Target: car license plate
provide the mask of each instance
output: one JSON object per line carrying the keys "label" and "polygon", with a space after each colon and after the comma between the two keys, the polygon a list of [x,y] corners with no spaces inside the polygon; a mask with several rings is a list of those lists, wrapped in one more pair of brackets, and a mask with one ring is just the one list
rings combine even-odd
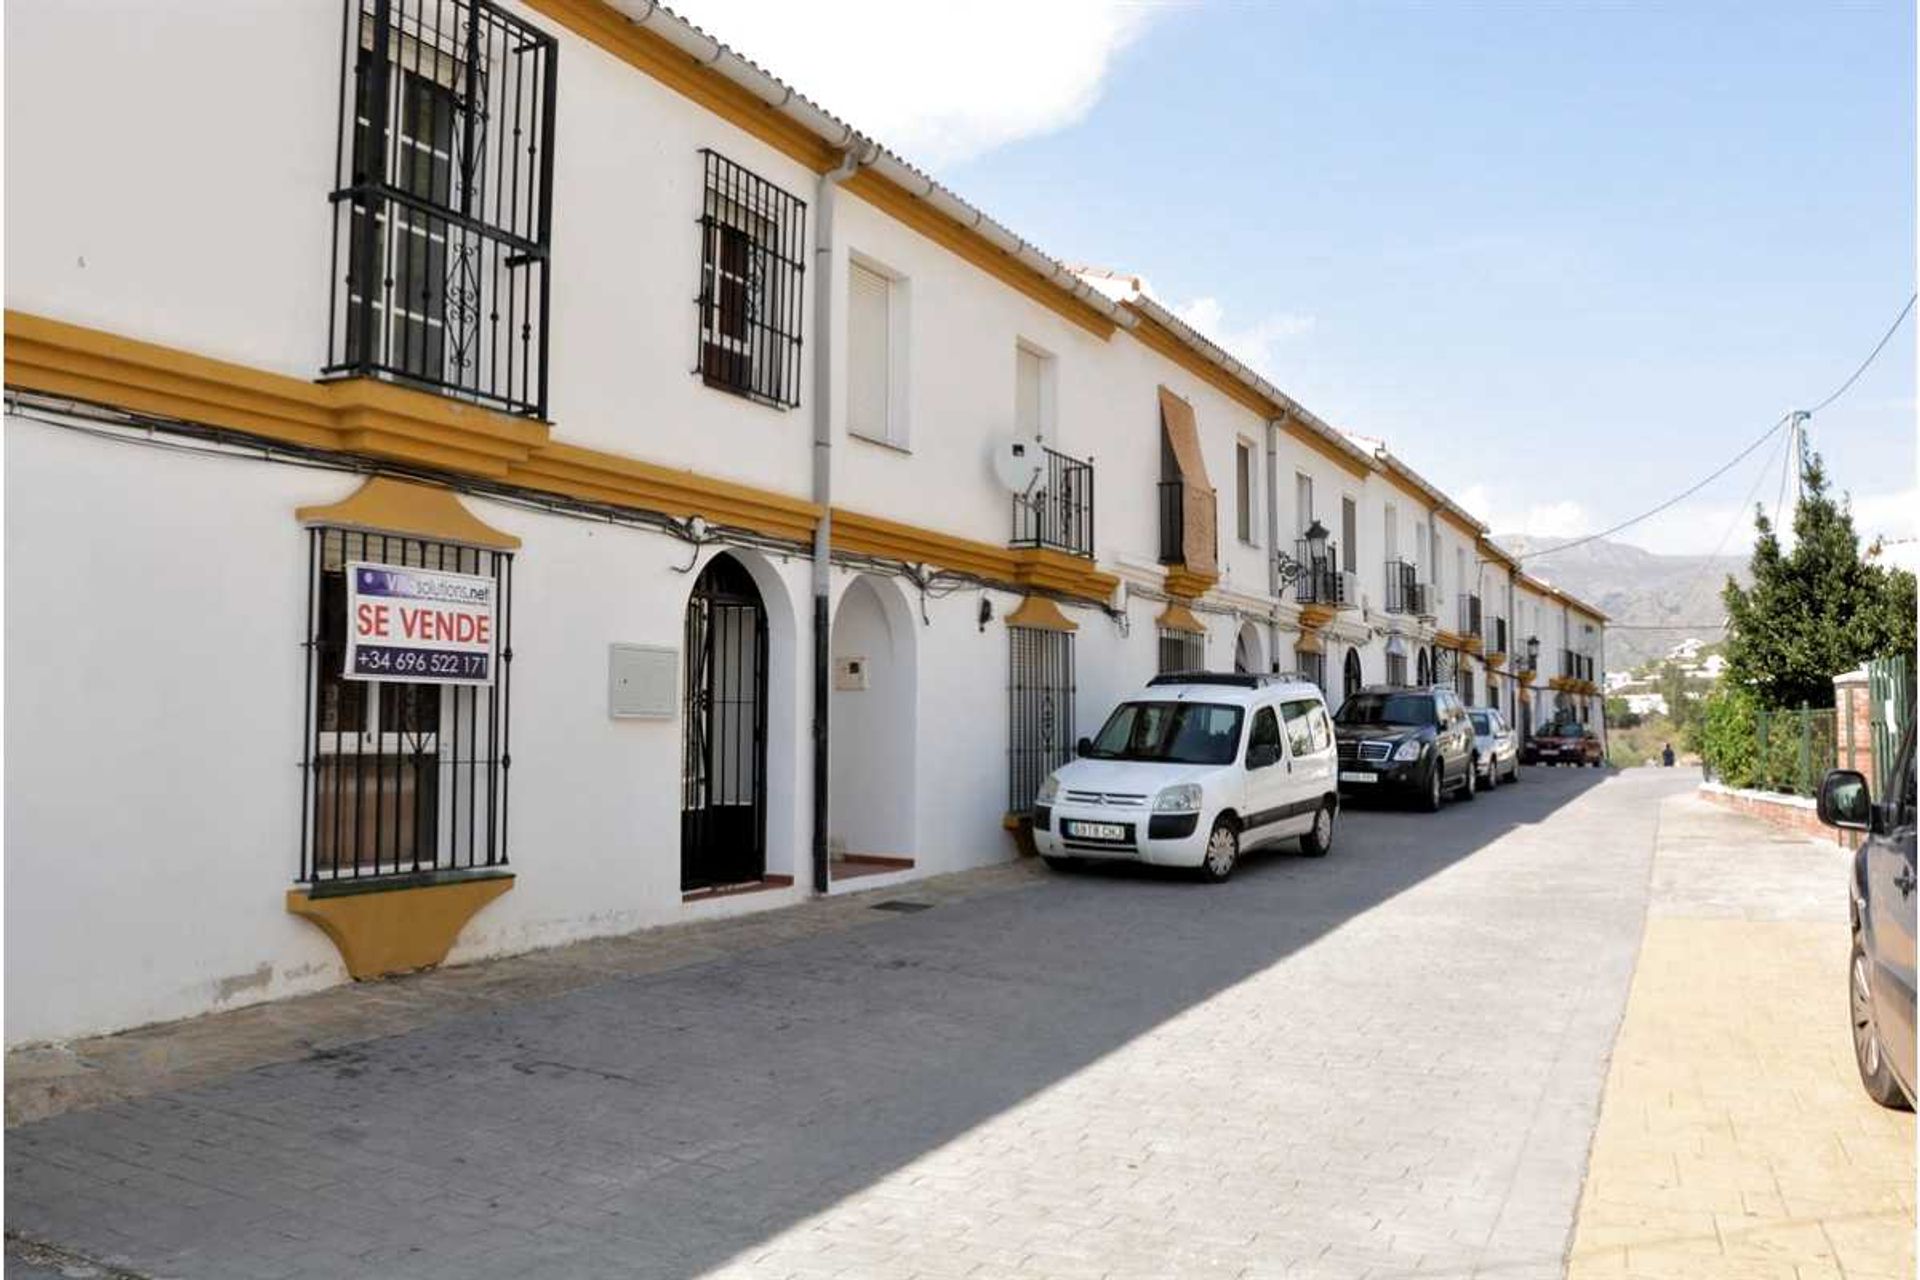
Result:
{"label": "car license plate", "polygon": [[1126,837],[1126,829],[1123,824],[1074,821],[1066,824],[1066,834],[1073,837],[1092,840],[1123,841]]}
{"label": "car license plate", "polygon": [[1341,771],[1338,776],[1338,780],[1342,782],[1371,783],[1377,781],[1377,775],[1370,772],[1358,771]]}

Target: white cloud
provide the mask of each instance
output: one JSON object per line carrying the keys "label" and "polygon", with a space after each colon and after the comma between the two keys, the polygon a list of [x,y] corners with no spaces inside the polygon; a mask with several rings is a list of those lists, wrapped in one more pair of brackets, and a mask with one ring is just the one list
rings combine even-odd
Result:
{"label": "white cloud", "polygon": [[1246,365],[1270,378],[1274,376],[1273,361],[1276,345],[1313,331],[1316,322],[1313,316],[1287,312],[1273,312],[1245,326],[1230,325],[1221,302],[1208,295],[1184,304],[1167,306],[1174,314]]}
{"label": "white cloud", "polygon": [[968,4],[907,3],[900,0],[676,0],[675,11],[912,162],[931,168],[949,166],[1023,138],[1056,131],[1080,121],[1094,105],[1115,59],[1149,24],[1156,6],[1122,0],[975,0]]}
{"label": "white cloud", "polygon": [[1572,500],[1560,500],[1542,503],[1513,504],[1498,497],[1482,482],[1459,489],[1454,495],[1455,501],[1471,514],[1486,523],[1495,534],[1518,534],[1532,537],[1561,538],[1575,537],[1593,531],[1595,525],[1584,506]]}

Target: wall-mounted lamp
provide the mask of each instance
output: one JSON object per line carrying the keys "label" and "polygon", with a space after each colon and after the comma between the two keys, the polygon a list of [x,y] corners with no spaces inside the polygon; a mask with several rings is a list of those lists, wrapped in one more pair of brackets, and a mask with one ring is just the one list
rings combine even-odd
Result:
{"label": "wall-mounted lamp", "polygon": [[980,600],[978,612],[978,623],[979,629],[983,634],[993,615],[993,604],[991,598],[983,595]]}

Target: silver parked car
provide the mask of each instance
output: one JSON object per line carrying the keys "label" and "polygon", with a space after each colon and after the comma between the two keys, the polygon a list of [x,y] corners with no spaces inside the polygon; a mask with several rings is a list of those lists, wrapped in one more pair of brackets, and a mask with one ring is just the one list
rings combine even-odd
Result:
{"label": "silver parked car", "polygon": [[1517,734],[1497,708],[1482,707],[1468,709],[1475,737],[1475,765],[1482,789],[1493,790],[1502,780],[1516,782],[1520,779],[1519,745]]}

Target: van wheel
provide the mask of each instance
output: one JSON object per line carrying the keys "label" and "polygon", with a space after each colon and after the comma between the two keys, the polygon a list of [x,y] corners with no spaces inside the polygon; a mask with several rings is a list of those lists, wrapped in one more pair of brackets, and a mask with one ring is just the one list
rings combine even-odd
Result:
{"label": "van wheel", "polygon": [[1889,1109],[1904,1110],[1912,1109],[1895,1081],[1881,1045],[1874,1011],[1868,960],[1857,929],[1853,936],[1849,970],[1850,1004],[1852,1036],[1859,1076],[1867,1094],[1878,1104]]}
{"label": "van wheel", "polygon": [[1237,829],[1230,819],[1222,817],[1213,827],[1198,873],[1200,879],[1207,883],[1222,883],[1230,877],[1237,862],[1239,839]]}
{"label": "van wheel", "polygon": [[1324,802],[1316,814],[1313,826],[1299,838],[1299,847],[1302,854],[1309,857],[1323,857],[1330,851],[1333,839],[1334,817],[1334,807],[1331,802]]}
{"label": "van wheel", "polygon": [[1051,872],[1060,873],[1073,873],[1082,869],[1082,864],[1080,859],[1072,857],[1042,855],[1042,861]]}
{"label": "van wheel", "polygon": [[1442,806],[1444,785],[1443,766],[1437,755],[1428,775],[1426,790],[1421,807],[1427,812],[1432,813],[1439,812]]}

